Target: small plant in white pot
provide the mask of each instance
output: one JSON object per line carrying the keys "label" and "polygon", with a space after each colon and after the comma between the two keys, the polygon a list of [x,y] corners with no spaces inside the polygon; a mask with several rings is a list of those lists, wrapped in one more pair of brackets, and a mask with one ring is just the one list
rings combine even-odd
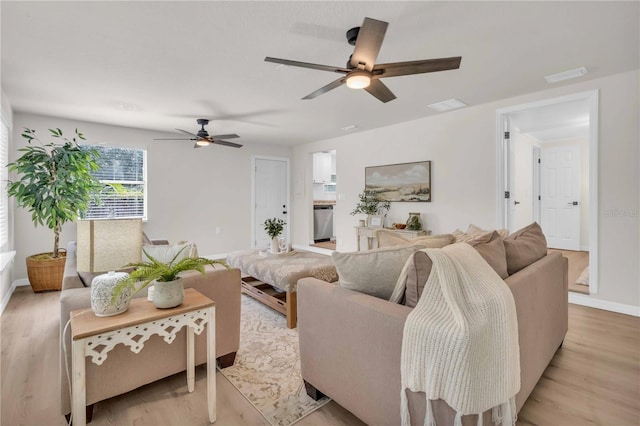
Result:
{"label": "small plant in white pot", "polygon": [[270,245],[270,250],[271,254],[277,254],[279,251],[279,243],[278,238],[281,234],[283,232],[284,226],[286,223],[285,221],[279,218],[271,218],[264,221],[264,228],[271,240]]}
{"label": "small plant in white pot", "polygon": [[120,282],[114,288],[111,303],[115,303],[123,292],[131,290],[131,298],[152,283],[154,286],[153,301],[157,308],[172,308],[180,305],[184,297],[184,290],[182,281],[179,275],[183,272],[190,271],[197,271],[205,276],[205,265],[221,264],[226,268],[230,267],[223,261],[197,257],[187,257],[177,261],[182,251],[188,247],[184,247],[168,262],[162,262],[153,257],[143,250],[149,261],[138,262],[127,265],[136,269],[130,273],[129,279]]}

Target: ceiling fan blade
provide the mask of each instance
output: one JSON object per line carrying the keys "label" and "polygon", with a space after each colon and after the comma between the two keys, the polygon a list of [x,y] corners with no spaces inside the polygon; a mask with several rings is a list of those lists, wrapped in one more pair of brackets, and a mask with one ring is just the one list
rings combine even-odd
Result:
{"label": "ceiling fan blade", "polygon": [[176,130],[177,130],[181,132],[197,138],[198,138],[198,135],[190,132],[186,131],[185,130],[176,128]]}
{"label": "ceiling fan blade", "polygon": [[346,74],[351,70],[344,68],[310,63],[297,61],[282,59],[269,57],[265,57],[265,61],[277,63],[285,65],[307,68]]}
{"label": "ceiling fan blade", "polygon": [[359,64],[364,64],[364,69],[370,72],[373,68],[384,38],[388,24],[387,22],[377,20],[369,18],[365,18],[362,25],[359,30],[354,51],[351,57],[350,65],[357,68]]}
{"label": "ceiling fan blade", "polygon": [[[382,78],[400,76],[457,69],[460,67],[461,57],[452,57],[448,58],[445,58],[411,61],[375,65],[373,69],[374,74]],[[377,72],[381,72],[381,74],[377,74]]]}
{"label": "ceiling fan blade", "polygon": [[187,139],[181,138],[183,139],[166,138],[157,138],[152,140],[164,140],[179,141],[194,140],[196,139]]}
{"label": "ceiling fan blade", "polygon": [[306,100],[312,99],[323,94],[340,86],[346,81],[346,77],[341,77],[313,92],[306,96],[301,99]]}
{"label": "ceiling fan blade", "polygon": [[375,79],[376,80],[372,80],[370,85],[364,89],[369,93],[384,103],[397,98],[390,90],[390,89],[379,80]]}
{"label": "ceiling fan blade", "polygon": [[236,148],[241,148],[243,145],[227,141],[223,140],[215,139],[211,142],[214,144],[218,144]]}
{"label": "ceiling fan blade", "polygon": [[215,139],[230,139],[239,138],[239,135],[235,134],[225,134],[223,135],[216,135],[210,136],[210,138]]}

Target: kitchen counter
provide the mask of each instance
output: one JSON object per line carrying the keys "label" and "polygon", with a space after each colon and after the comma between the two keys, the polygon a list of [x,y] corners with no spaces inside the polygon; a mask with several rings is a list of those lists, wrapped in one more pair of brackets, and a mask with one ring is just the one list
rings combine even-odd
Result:
{"label": "kitchen counter", "polygon": [[335,200],[314,200],[313,203],[313,205],[334,205],[335,207],[336,202]]}

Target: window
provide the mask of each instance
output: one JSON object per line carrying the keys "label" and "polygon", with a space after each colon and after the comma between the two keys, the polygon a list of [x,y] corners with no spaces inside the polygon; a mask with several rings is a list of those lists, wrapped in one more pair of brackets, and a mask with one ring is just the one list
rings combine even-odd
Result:
{"label": "window", "polygon": [[8,162],[8,150],[10,126],[3,113],[0,118],[0,247],[4,246],[8,241],[8,199],[7,190],[8,170],[6,166]]}
{"label": "window", "polygon": [[146,151],[139,149],[99,146],[90,146],[99,152],[101,156],[99,161],[100,169],[93,173],[105,186],[97,197],[101,201],[97,204],[92,202],[90,207],[85,217],[89,219],[112,218],[141,218],[146,219],[147,214],[146,203]]}

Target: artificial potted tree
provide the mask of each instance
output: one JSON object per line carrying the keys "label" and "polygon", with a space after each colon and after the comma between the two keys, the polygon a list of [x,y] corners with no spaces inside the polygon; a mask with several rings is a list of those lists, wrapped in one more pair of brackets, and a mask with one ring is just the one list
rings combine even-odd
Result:
{"label": "artificial potted tree", "polygon": [[384,201],[374,192],[366,190],[358,195],[359,200],[354,209],[350,214],[352,215],[361,214],[367,214],[366,225],[369,226],[369,220],[371,215],[381,215],[385,216],[390,208],[390,201]]}
{"label": "artificial potted tree", "polygon": [[180,257],[181,253],[188,247],[184,247],[168,262],[163,262],[153,257],[142,248],[146,256],[149,260],[136,263],[132,263],[126,266],[135,268],[130,274],[128,279],[121,281],[114,286],[111,300],[113,305],[118,301],[122,293],[129,293],[133,296],[152,283],[154,288],[152,300],[156,307],[164,309],[179,306],[184,300],[184,289],[180,273],[188,271],[197,271],[205,276],[205,265],[212,265],[219,264],[229,268],[225,261],[207,259],[202,257]]}
{"label": "artificial potted tree", "polygon": [[264,228],[271,240],[270,243],[270,250],[271,254],[275,254],[279,253],[280,247],[278,239],[279,235],[283,232],[284,226],[286,223],[283,219],[277,218],[271,218],[264,221]]}
{"label": "artificial potted tree", "polygon": [[59,248],[59,239],[63,224],[76,219],[84,214],[88,208],[93,195],[101,189],[102,185],[91,173],[99,168],[99,153],[94,149],[79,146],[78,140],[85,140],[84,136],[76,129],[73,139],[68,139],[59,128],[49,130],[51,138],[61,140],[44,144],[37,138],[33,129],[25,128],[21,136],[27,140],[27,145],[17,151],[23,154],[15,161],[7,165],[9,171],[17,173],[17,180],[8,182],[8,195],[15,198],[17,205],[30,211],[34,226],[45,225],[54,232],[53,251],[29,256],[26,260],[29,281],[34,292],[50,290],[60,290],[66,258],[66,250]]}

